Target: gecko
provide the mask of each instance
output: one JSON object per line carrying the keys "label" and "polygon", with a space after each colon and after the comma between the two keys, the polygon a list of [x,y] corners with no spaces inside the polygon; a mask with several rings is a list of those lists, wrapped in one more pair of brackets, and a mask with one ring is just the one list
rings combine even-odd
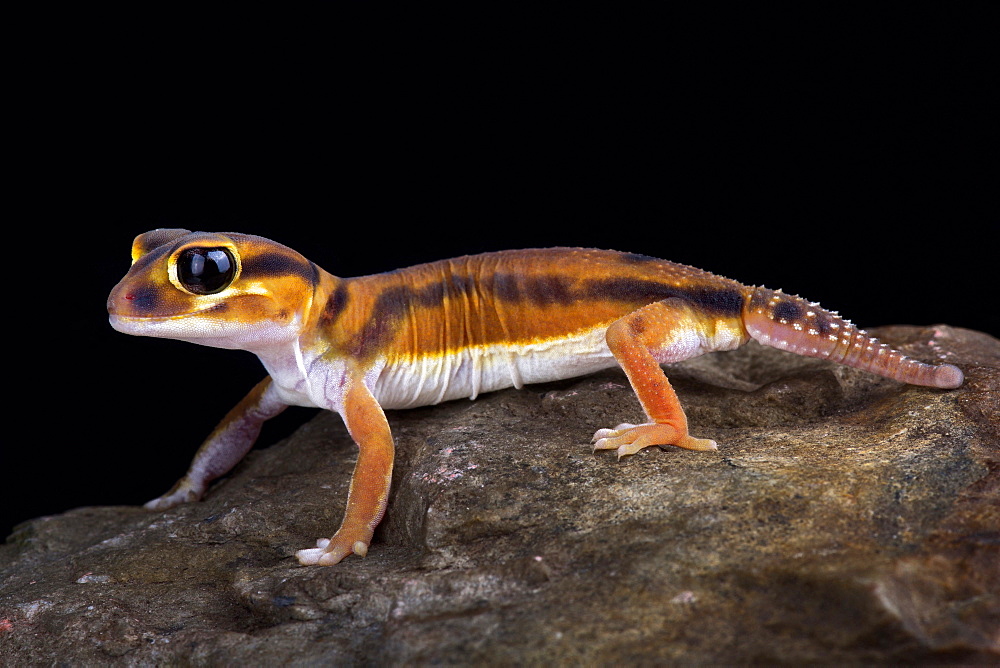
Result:
{"label": "gecko", "polygon": [[644,412],[647,422],[599,429],[593,436],[593,451],[614,450],[620,459],[652,446],[704,451],[717,449],[715,441],[690,435],[685,412],[661,366],[711,352],[732,350],[751,340],[801,355],[824,358],[906,383],[950,390],[961,386],[964,373],[952,364],[926,364],[890,348],[837,314],[790,293],[747,285],[692,267],[634,253],[574,248],[511,250],[459,257],[362,277],[342,278],[330,274],[291,248],[256,235],[157,229],[136,236],[131,249],[132,265],[106,301],[111,326],[122,333],[174,339],[255,353],[268,373],[220,422],[197,451],[187,472],[170,491],[144,505],[155,512],[203,498],[210,482],[229,472],[249,452],[264,422],[291,405],[317,407],[339,413],[358,450],[342,522],[333,535],[295,553],[302,565],[335,565],[351,554],[365,556],[388,501],[395,446],[384,410],[425,406],[502,389],[575,377],[620,365]]}

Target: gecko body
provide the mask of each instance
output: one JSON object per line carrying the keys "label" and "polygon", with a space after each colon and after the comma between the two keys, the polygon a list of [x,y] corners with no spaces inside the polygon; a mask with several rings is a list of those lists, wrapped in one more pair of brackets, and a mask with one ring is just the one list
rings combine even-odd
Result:
{"label": "gecko body", "polygon": [[343,521],[334,536],[296,554],[302,564],[332,565],[352,553],[364,555],[386,505],[394,455],[391,432],[383,410],[423,406],[501,389],[578,376],[621,365],[647,417],[647,423],[599,430],[594,436],[596,450],[613,449],[622,457],[651,446],[674,446],[695,450],[715,450],[715,442],[690,436],[686,416],[660,365],[711,352],[735,349],[750,340],[804,355],[826,358],[908,383],[941,388],[959,387],[964,377],[955,365],[927,365],[885,346],[834,313],[793,295],[738,283],[694,268],[636,254],[576,248],[531,249],[466,256],[369,276],[345,279],[329,274],[292,249],[262,237],[160,229],[137,236],[132,246],[132,267],[107,299],[111,325],[121,332],[183,340],[211,346],[249,350],[259,357],[268,374],[219,424],[198,450],[186,475],[169,491],[146,505],[155,511],[202,498],[210,481],[228,472],[251,447],[263,423],[289,405],[313,406],[339,412],[359,450]]}

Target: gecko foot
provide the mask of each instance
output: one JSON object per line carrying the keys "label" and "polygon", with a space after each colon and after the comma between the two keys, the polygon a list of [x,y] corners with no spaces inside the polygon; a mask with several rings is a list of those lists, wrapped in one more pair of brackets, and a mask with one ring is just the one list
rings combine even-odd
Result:
{"label": "gecko foot", "polygon": [[670,424],[648,423],[638,425],[623,423],[612,429],[600,429],[593,435],[594,450],[616,450],[618,458],[634,454],[647,447],[672,445],[686,449],[702,451],[717,450],[717,445],[713,440],[693,438]]}
{"label": "gecko foot", "polygon": [[185,503],[194,502],[200,500],[204,494],[206,486],[196,486],[188,482],[186,478],[182,478],[167,493],[144,504],[144,508],[148,510],[158,511],[167,509]]}
{"label": "gecko foot", "polygon": [[312,565],[331,566],[336,564],[352,553],[362,557],[366,556],[370,539],[364,540],[359,539],[352,542],[351,538],[343,536],[339,532],[331,539],[322,538],[317,541],[317,548],[298,550],[296,556],[302,565]]}

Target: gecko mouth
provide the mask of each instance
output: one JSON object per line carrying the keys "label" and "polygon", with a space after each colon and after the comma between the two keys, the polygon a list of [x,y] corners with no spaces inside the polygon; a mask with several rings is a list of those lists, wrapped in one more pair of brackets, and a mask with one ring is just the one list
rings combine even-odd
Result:
{"label": "gecko mouth", "polygon": [[225,304],[218,304],[206,308],[177,314],[152,316],[130,315],[125,315],[109,310],[109,315],[114,318],[131,321],[153,322],[160,321],[168,321],[186,318],[191,316],[207,314],[213,311],[220,311],[225,309]]}
{"label": "gecko mouth", "polygon": [[113,318],[139,322],[151,322],[175,320],[197,315],[201,315],[217,311],[222,311],[226,310],[227,306],[223,301],[203,308],[185,312],[167,315],[144,315],[126,314],[120,313],[116,307],[113,299],[109,299],[107,304],[109,315]]}
{"label": "gecko mouth", "polygon": [[145,329],[148,327],[182,321],[192,316],[206,315],[214,311],[224,311],[226,308],[225,304],[220,303],[202,309],[169,315],[144,316],[140,315],[127,315],[118,313],[113,309],[109,307],[109,322],[114,329],[123,333],[156,335]]}

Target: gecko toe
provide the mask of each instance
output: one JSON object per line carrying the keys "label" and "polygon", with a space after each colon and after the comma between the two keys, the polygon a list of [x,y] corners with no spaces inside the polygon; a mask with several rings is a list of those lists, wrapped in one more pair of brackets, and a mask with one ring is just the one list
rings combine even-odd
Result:
{"label": "gecko toe", "polygon": [[717,444],[712,440],[694,438],[675,426],[663,423],[649,423],[637,425],[625,423],[611,429],[600,429],[594,435],[593,450],[615,450],[619,459],[633,455],[645,448],[653,446],[674,446],[689,450],[704,451],[717,450]]}

